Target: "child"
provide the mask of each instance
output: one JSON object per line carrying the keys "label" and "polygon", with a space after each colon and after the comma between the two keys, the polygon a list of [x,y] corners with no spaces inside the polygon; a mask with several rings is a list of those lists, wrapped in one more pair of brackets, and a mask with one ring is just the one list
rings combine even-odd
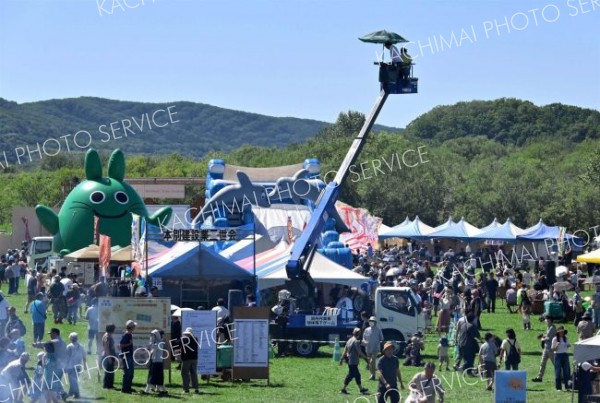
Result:
{"label": "child", "polygon": [[440,338],[440,342],[437,349],[438,356],[440,364],[440,369],[441,371],[444,363],[445,362],[446,364],[446,369],[448,372],[449,368],[449,357],[448,350],[449,344],[448,339],[445,335]]}
{"label": "child", "polygon": [[407,357],[404,363],[405,366],[422,366],[421,357],[421,350],[424,350],[424,344],[421,338],[422,336],[420,332],[417,332],[412,338],[406,349]]}
{"label": "child", "polygon": [[523,322],[523,326],[524,330],[531,330],[530,316],[532,307],[532,303],[529,297],[528,292],[528,286],[524,284],[520,292],[521,296],[520,309],[522,314]]}

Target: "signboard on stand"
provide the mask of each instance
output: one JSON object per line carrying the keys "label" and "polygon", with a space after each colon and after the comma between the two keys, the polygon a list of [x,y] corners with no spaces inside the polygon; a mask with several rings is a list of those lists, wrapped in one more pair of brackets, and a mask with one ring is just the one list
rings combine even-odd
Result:
{"label": "signboard on stand", "polygon": [[[197,341],[199,346],[197,365],[197,373],[203,375],[212,375],[217,373],[217,347],[215,331],[217,323],[216,311],[182,311],[182,329],[192,328],[193,336]],[[181,350],[185,349],[185,343],[181,342]]]}
{"label": "signboard on stand", "polygon": [[[165,341],[169,341],[170,335],[171,318],[170,311],[171,303],[170,298],[116,298],[103,297],[98,298],[99,316],[99,325],[98,329],[103,333],[107,325],[112,323],[116,326],[115,335],[119,338],[125,331],[125,325],[128,320],[132,320],[138,324],[133,334],[134,352],[135,361],[140,364],[144,364],[147,359],[147,351],[145,348],[149,343],[151,332],[155,329],[160,329],[165,331]],[[166,361],[165,366],[170,369],[170,363]]]}
{"label": "signboard on stand", "polygon": [[232,336],[233,342],[233,358],[232,379],[266,379],[269,383],[269,325],[270,309],[265,307],[237,307],[235,312],[234,323],[234,331]]}

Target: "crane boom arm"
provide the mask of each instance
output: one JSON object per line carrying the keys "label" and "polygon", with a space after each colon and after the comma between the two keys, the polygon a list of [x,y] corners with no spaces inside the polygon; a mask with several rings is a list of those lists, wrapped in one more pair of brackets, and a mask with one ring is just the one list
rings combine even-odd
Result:
{"label": "crane boom arm", "polygon": [[366,142],[368,135],[374,124],[387,98],[388,93],[382,90],[379,95],[370,113],[364,123],[358,135],[354,140],[341,165],[333,181],[328,184],[322,192],[316,202],[316,206],[306,227],[302,233],[299,239],[295,241],[290,258],[286,266],[286,271],[288,278],[300,278],[306,275],[315,252],[318,245],[319,237],[327,220],[332,214],[335,208],[335,204],[340,194],[342,186],[349,173],[349,169],[356,161]]}

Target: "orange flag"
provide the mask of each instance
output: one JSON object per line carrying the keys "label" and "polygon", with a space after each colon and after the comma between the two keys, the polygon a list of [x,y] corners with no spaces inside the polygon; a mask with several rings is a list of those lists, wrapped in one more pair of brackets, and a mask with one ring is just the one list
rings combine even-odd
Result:
{"label": "orange flag", "polygon": [[106,271],[109,267],[111,258],[111,238],[108,236],[100,234],[99,254],[100,276],[106,278]]}

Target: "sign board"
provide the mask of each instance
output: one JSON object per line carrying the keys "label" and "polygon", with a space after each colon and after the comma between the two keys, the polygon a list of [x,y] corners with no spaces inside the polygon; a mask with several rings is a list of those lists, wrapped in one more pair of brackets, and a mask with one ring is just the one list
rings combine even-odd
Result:
{"label": "sign board", "polygon": [[[216,374],[217,370],[217,346],[215,332],[217,322],[216,311],[182,311],[182,329],[192,328],[193,334],[199,345],[197,368],[197,373],[203,375],[209,375]],[[185,348],[184,343],[182,343],[181,348]]]}
{"label": "sign board", "polygon": [[238,231],[234,228],[222,228],[220,229],[175,229],[173,230],[165,229],[163,233],[163,240],[171,242],[186,241],[197,241],[201,242],[216,241],[234,241],[238,240]]}
{"label": "sign board", "polygon": [[98,299],[99,315],[99,330],[103,332],[107,324],[113,323],[116,327],[115,333],[115,341],[117,345],[121,336],[125,331],[125,325],[128,320],[132,320],[136,322],[137,326],[133,335],[134,350],[137,363],[143,363],[147,358],[147,352],[143,349],[149,344],[151,331],[155,329],[162,329],[168,334],[170,333],[171,319],[170,311],[171,303],[170,298],[135,298],[131,297],[123,298],[114,298],[102,297]]}
{"label": "sign board", "polygon": [[333,315],[306,315],[305,320],[305,326],[310,327],[333,326],[333,327],[337,326],[337,316]]}
{"label": "sign board", "polygon": [[495,371],[494,403],[526,403],[527,399],[526,386],[526,371],[520,370],[518,371]]}
{"label": "sign board", "polygon": [[235,336],[234,341],[234,350],[233,365],[236,367],[268,367],[269,361],[269,321],[266,319],[234,319]]}
{"label": "sign board", "polygon": [[271,312],[269,307],[236,307],[234,314],[234,327],[232,336],[233,342],[233,352],[232,379],[267,379],[267,383],[270,384],[269,373],[269,320]]}
{"label": "sign board", "polygon": [[160,198],[177,199],[185,199],[185,185],[171,184],[135,184],[131,186],[135,187],[134,188],[142,198],[155,198],[162,199]]}
{"label": "sign board", "polygon": [[152,277],[152,285],[157,287],[157,288],[159,291],[163,289],[163,285],[162,278],[160,277]]}
{"label": "sign board", "polygon": [[87,263],[83,263],[83,273],[84,285],[91,285],[95,283],[95,276],[94,263],[86,262]]}

